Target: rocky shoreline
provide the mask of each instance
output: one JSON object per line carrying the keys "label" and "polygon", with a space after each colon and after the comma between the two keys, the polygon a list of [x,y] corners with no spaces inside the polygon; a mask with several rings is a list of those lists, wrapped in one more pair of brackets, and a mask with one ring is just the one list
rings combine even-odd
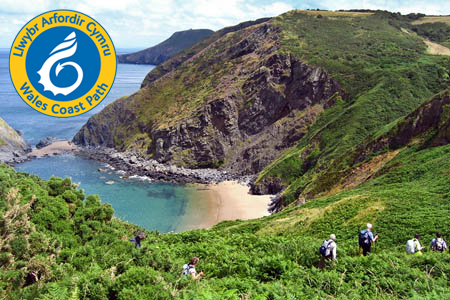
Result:
{"label": "rocky shoreline", "polygon": [[155,180],[178,183],[180,184],[193,183],[208,184],[226,181],[235,181],[248,184],[254,179],[254,176],[239,176],[226,171],[208,168],[200,169],[190,169],[173,165],[168,165],[160,163],[155,160],[142,158],[138,153],[130,151],[120,152],[112,148],[96,147],[80,147],[75,153],[86,158],[106,163],[117,170],[121,170],[125,172],[124,177],[129,177],[134,175],[143,176]]}
{"label": "rocky shoreline", "polygon": [[[53,155],[58,155],[72,153],[78,151],[78,147],[69,141],[63,140],[56,140],[56,139],[45,145],[41,144],[41,146],[33,149],[30,146],[25,153],[20,153],[17,151],[13,151],[9,157],[2,159],[2,156],[0,154],[0,161],[12,166],[29,161],[36,158],[45,157]],[[38,143],[40,143],[48,138],[45,138]]]}
{"label": "rocky shoreline", "polygon": [[[6,162],[11,165],[19,164],[32,159],[53,155],[72,154],[78,155],[93,160],[99,161],[106,164],[110,167],[117,171],[121,171],[123,179],[135,176],[145,177],[153,180],[183,184],[216,184],[228,181],[232,181],[249,186],[251,195],[276,194],[270,189],[255,189],[253,183],[255,179],[255,175],[248,175],[244,176],[233,174],[227,171],[208,168],[198,169],[192,169],[159,163],[158,161],[151,159],[144,159],[138,153],[130,151],[120,152],[112,148],[100,147],[83,147],[75,146],[69,141],[55,141],[40,149],[36,149],[24,155],[16,155],[13,160]],[[279,194],[271,198],[268,211],[272,213],[278,211],[279,201]],[[99,173],[107,170],[99,169]]]}
{"label": "rocky shoreline", "polygon": [[29,154],[22,154],[16,151],[14,151],[9,155],[8,156],[0,154],[0,163],[4,163],[8,165],[12,166],[16,164],[22,163],[31,159],[32,158],[27,155]]}

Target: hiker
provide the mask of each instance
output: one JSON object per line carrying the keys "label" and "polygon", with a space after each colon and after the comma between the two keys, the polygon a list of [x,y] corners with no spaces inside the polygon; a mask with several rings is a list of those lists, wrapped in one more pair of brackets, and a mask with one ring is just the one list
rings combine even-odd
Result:
{"label": "hiker", "polygon": [[415,234],[414,239],[410,240],[407,241],[406,248],[406,252],[410,254],[422,255],[421,249],[422,250],[425,248],[423,247],[422,247],[419,241],[420,237],[420,235],[419,234]]}
{"label": "hiker", "polygon": [[199,262],[199,258],[197,257],[192,257],[191,262],[190,260],[189,264],[185,264],[183,267],[183,274],[186,275],[190,274],[194,280],[196,280],[200,279],[201,276],[203,276],[203,272],[201,272],[197,274],[195,267],[198,263]]}
{"label": "hiker", "polygon": [[372,231],[372,224],[368,223],[367,225],[367,229],[360,231],[359,236],[359,245],[363,250],[363,255],[365,256],[369,253],[371,252],[371,245],[376,242],[379,236],[377,234],[374,238]]}
{"label": "hiker", "polygon": [[134,238],[129,241],[134,242],[136,243],[135,247],[140,248],[141,246],[141,240],[145,239],[146,236],[144,232],[139,232],[139,234],[138,232]]}
{"label": "hiker", "polygon": [[330,235],[330,240],[325,240],[319,249],[319,253],[321,254],[321,258],[319,264],[319,268],[323,269],[325,265],[325,260],[332,260],[336,262],[337,262],[337,250],[336,237],[335,233]]}
{"label": "hiker", "polygon": [[441,236],[442,236],[441,233],[438,232],[437,231],[436,236],[431,242],[430,246],[431,250],[436,251],[444,252],[448,247],[445,241]]}

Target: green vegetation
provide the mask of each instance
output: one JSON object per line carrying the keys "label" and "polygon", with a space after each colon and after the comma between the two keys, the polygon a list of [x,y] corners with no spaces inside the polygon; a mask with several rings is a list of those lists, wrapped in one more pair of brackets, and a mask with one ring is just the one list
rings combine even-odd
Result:
{"label": "green vegetation", "polygon": [[423,36],[430,40],[441,44],[447,47],[450,47],[450,24],[441,22],[437,22],[433,23],[425,23],[417,25],[411,27],[411,30],[417,33],[418,35]]}
{"label": "green vegetation", "polygon": [[[342,167],[331,170],[335,160],[341,157],[385,126],[412,111],[434,94],[449,86],[450,58],[443,56],[432,56],[425,53],[425,47],[421,37],[409,33],[401,29],[411,26],[408,18],[384,12],[354,16],[336,13],[329,17],[318,18],[313,14],[294,10],[277,18],[273,21],[283,28],[283,49],[298,56],[311,64],[322,66],[340,82],[346,94],[345,99],[341,99],[333,106],[327,109],[310,128],[308,134],[293,148],[288,150],[260,173],[257,182],[267,177],[279,177],[286,188],[284,192],[284,204],[292,203],[301,195],[309,197],[329,190],[338,177],[342,177]],[[318,153],[312,161],[309,153]]]}
{"label": "green vegetation", "polygon": [[[4,165],[0,167],[0,249],[0,297],[7,299],[275,299],[321,299],[327,297],[342,299],[446,299],[449,295],[450,257],[448,253],[426,253],[420,257],[404,254],[404,244],[416,231],[423,235],[423,244],[427,245],[437,230],[447,233],[450,207],[450,145],[426,149],[414,145],[403,150],[381,170],[376,178],[354,189],[310,201],[301,207],[290,207],[277,214],[257,220],[224,222],[209,230],[199,230],[176,234],[161,234],[149,231],[141,249],[137,249],[128,241],[140,228],[111,217],[113,212],[109,205],[101,203],[97,196],[86,197],[67,179],[52,178],[49,182],[35,176],[19,173]],[[359,257],[357,246],[357,230],[369,221],[374,223],[375,230],[381,237],[375,253],[369,257]],[[330,265],[322,271],[317,268],[318,258],[317,249],[331,231],[338,235],[338,265]],[[201,258],[199,269],[205,272],[206,278],[196,282],[181,276],[182,265],[195,255]],[[29,272],[37,273],[40,280],[24,288]]]}
{"label": "green vegetation", "polygon": [[417,24],[434,23],[439,22],[443,23],[450,24],[450,16],[426,16],[422,14],[420,18],[416,18],[416,20],[412,22],[412,24],[417,25]]}
{"label": "green vegetation", "polygon": [[[141,249],[137,249],[128,241],[140,228],[112,217],[112,208],[94,196],[85,197],[69,180],[53,178],[49,181],[15,171],[5,166],[0,166],[0,298],[11,299],[377,299],[450,299],[450,254],[425,252],[423,256],[407,256],[404,250],[406,241],[416,233],[423,235],[422,242],[426,247],[437,230],[443,232],[449,241],[450,181],[449,109],[450,57],[426,55],[422,35],[434,35],[434,28],[410,23],[422,15],[403,16],[384,12],[311,12],[293,11],[269,21],[281,28],[280,52],[296,56],[302,61],[324,68],[341,84],[345,94],[334,99],[334,104],[326,108],[297,145],[287,150],[260,174],[258,180],[273,177],[280,178],[286,188],[282,195],[284,209],[278,213],[258,220],[222,222],[209,230],[198,230],[177,234],[161,234],[149,231]],[[126,150],[132,141],[135,147],[147,148],[151,136],[141,129],[157,128],[164,130],[193,114],[208,101],[224,93],[222,84],[234,76],[235,66],[249,67],[256,62],[239,58],[226,61],[216,58],[253,31],[245,29],[214,38],[214,47],[193,46],[203,53],[178,66],[175,71],[143,88],[132,99],[124,97],[95,118],[110,117],[117,108],[123,116],[132,118],[132,122],[119,122],[115,134],[116,144]],[[338,236],[338,263],[329,265],[323,270],[317,269],[319,245],[333,232]],[[360,257],[357,245],[357,232],[369,221],[381,238],[370,257]],[[193,256],[201,257],[198,269],[204,271],[205,277],[197,283],[181,275],[182,267]],[[427,116],[416,108],[428,101],[442,101]],[[24,288],[29,272],[37,273],[40,280]],[[438,123],[421,132],[411,124]],[[149,75],[157,77],[166,73],[164,64]],[[245,77],[228,85],[239,92]],[[206,161],[207,166],[219,167],[224,161]],[[177,154],[181,162],[190,152],[186,150]],[[409,127],[418,130],[417,134],[403,135]],[[410,31],[416,26],[416,35]]]}

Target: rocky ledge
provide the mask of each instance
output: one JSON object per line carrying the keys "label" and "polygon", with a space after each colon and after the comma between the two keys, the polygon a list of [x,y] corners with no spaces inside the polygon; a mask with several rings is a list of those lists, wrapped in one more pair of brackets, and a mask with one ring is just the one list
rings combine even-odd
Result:
{"label": "rocky ledge", "polygon": [[31,151],[30,146],[25,142],[20,133],[12,128],[0,117],[0,162],[3,162],[12,164],[24,161],[27,157],[27,153]]}
{"label": "rocky ledge", "polygon": [[130,151],[120,152],[112,148],[98,147],[81,147],[77,150],[77,154],[88,158],[106,163],[118,170],[126,172],[124,176],[127,177],[134,175],[145,176],[151,179],[162,181],[179,183],[183,184],[188,183],[195,183],[208,184],[231,180],[249,184],[253,180],[253,176],[238,176],[228,172],[215,169],[206,168],[200,169],[190,169],[173,165],[163,164],[155,160],[142,158],[137,152]]}

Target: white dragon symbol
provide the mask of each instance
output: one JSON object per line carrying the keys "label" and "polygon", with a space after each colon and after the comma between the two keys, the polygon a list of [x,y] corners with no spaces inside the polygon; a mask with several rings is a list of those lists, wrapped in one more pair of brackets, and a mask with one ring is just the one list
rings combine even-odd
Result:
{"label": "white dragon symbol", "polygon": [[[82,81],[83,77],[83,70],[77,63],[73,62],[58,63],[55,70],[56,75],[57,77],[59,73],[64,67],[69,65],[75,68],[77,72],[77,79],[75,83],[70,86],[66,87],[58,87],[54,85],[51,81],[50,76],[50,72],[52,67],[56,62],[60,60],[71,56],[75,53],[77,49],[77,45],[75,32],[73,32],[66,37],[64,41],[53,49],[50,54],[51,55],[44,63],[39,71],[37,72],[41,77],[39,81],[44,87],[44,91],[48,91],[52,92],[55,96],[59,94],[67,95],[71,93],[78,88]],[[58,52],[53,55],[51,54],[61,49],[65,50]]]}

